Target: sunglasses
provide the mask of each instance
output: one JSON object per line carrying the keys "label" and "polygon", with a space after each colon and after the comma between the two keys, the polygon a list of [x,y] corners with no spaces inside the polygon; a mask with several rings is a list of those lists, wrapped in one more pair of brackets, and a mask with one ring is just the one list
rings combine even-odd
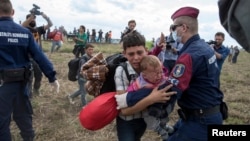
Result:
{"label": "sunglasses", "polygon": [[172,30],[175,31],[177,27],[184,25],[182,24],[173,24],[171,27]]}

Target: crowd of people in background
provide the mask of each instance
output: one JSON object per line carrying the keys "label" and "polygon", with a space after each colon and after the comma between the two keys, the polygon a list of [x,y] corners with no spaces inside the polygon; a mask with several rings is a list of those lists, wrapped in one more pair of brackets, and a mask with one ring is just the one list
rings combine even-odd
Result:
{"label": "crowd of people in background", "polygon": [[[104,34],[103,30],[101,28],[97,33],[96,29],[92,29],[90,33],[90,31],[88,28],[86,32],[87,36],[87,42],[90,43],[112,43],[112,31],[110,30],[108,31]],[[79,33],[79,29],[76,28],[76,27],[71,31],[67,32],[67,30],[63,27],[65,26],[60,26],[58,29],[56,25],[52,31],[51,28],[50,28],[45,31],[47,32],[41,35],[41,36],[43,40],[52,40],[49,36],[50,32],[52,32],[56,30],[61,32],[63,35],[68,41],[73,39],[73,37],[77,35]]]}

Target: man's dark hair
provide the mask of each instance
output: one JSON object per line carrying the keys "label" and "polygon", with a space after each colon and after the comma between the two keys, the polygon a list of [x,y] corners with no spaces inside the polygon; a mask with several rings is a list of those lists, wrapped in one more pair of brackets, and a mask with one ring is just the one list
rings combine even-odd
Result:
{"label": "man's dark hair", "polygon": [[[32,14],[27,14],[26,17],[27,20],[31,15]],[[36,18],[35,14],[34,17],[35,18]]]}
{"label": "man's dark hair", "polygon": [[225,37],[225,34],[222,32],[218,32],[214,35],[217,36],[222,36],[224,40]]}
{"label": "man's dark hair", "polygon": [[130,23],[135,23],[136,25],[136,21],[134,20],[129,20],[128,22],[128,26]]}
{"label": "man's dark hair", "polygon": [[134,31],[132,32],[131,32],[127,34],[123,37],[123,50],[125,50],[130,47],[137,46],[144,46],[145,48],[145,41],[146,43],[144,36],[139,33],[140,32]]}
{"label": "man's dark hair", "polygon": [[92,44],[88,43],[88,45],[87,43],[85,49],[91,48],[95,48],[94,47]]}
{"label": "man's dark hair", "polygon": [[12,4],[10,1],[11,0],[0,0],[0,13],[3,14],[11,14],[13,9]]}

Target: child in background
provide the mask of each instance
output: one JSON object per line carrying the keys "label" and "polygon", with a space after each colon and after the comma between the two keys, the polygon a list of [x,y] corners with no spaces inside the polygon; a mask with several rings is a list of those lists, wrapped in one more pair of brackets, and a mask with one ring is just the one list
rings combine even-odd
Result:
{"label": "child in background", "polygon": [[94,46],[91,44],[86,44],[86,53],[82,56],[80,61],[79,62],[78,79],[79,89],[73,93],[68,95],[67,97],[68,97],[70,104],[74,104],[75,102],[72,100],[76,97],[80,95],[81,95],[81,99],[82,105],[81,105],[82,107],[86,105],[87,104],[86,99],[86,94],[87,94],[86,90],[84,86],[87,81],[85,77],[83,77],[83,76],[80,72],[81,68],[87,61],[93,57],[94,50]]}

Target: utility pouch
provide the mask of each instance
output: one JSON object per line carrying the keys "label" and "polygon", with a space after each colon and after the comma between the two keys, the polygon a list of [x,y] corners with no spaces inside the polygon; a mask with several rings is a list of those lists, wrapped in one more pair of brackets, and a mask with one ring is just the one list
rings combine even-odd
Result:
{"label": "utility pouch", "polygon": [[178,109],[177,111],[179,116],[182,120],[187,120],[187,116],[183,111],[182,109]]}
{"label": "utility pouch", "polygon": [[222,115],[224,121],[225,120],[228,118],[228,108],[226,102],[222,102],[220,105],[220,111]]}
{"label": "utility pouch", "polygon": [[13,69],[3,70],[2,73],[2,78],[3,76],[2,80],[5,82],[13,82],[20,81],[24,81],[25,75],[25,70],[24,68],[21,68],[17,69]]}

